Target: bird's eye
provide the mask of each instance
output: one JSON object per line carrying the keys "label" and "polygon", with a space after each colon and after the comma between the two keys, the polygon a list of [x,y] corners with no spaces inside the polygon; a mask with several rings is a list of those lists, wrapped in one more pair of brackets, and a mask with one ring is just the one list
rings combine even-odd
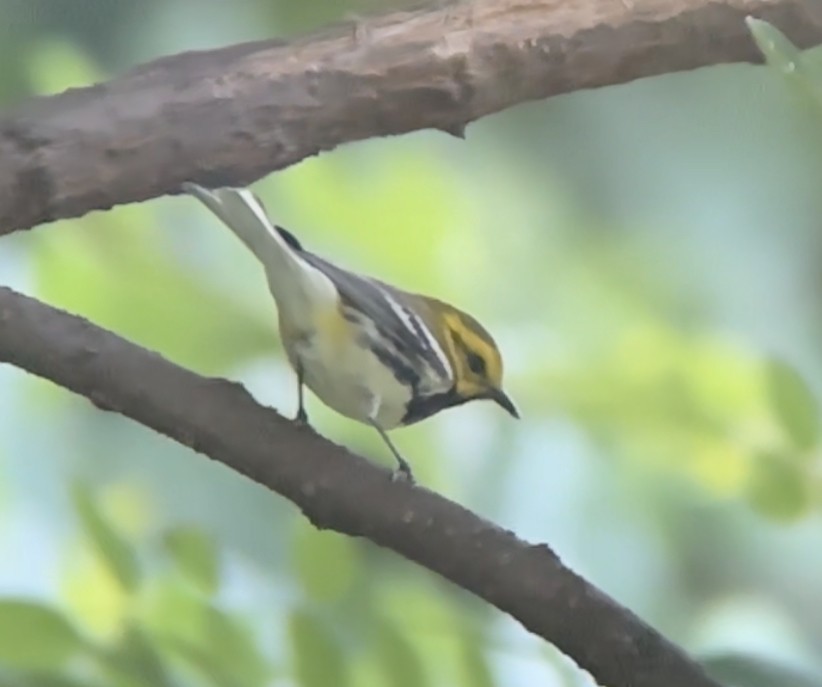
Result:
{"label": "bird's eye", "polygon": [[474,352],[467,352],[467,361],[469,369],[476,375],[483,376],[486,374],[486,363],[483,357]]}

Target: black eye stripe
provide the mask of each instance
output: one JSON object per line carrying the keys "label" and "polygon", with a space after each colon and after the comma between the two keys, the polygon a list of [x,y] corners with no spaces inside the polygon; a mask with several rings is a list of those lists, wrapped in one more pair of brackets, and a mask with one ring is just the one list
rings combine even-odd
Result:
{"label": "black eye stripe", "polygon": [[454,332],[453,337],[456,347],[462,350],[465,356],[469,369],[475,374],[483,376],[487,375],[487,368],[485,359],[467,346],[463,338],[458,334]]}

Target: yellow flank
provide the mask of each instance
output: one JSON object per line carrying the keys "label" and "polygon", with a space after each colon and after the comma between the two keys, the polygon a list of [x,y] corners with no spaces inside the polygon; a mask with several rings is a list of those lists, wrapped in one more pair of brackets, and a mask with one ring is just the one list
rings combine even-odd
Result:
{"label": "yellow flank", "polygon": [[[322,337],[334,343],[345,344],[352,336],[349,324],[342,315],[338,307],[331,307],[323,310],[316,309],[310,316],[311,328],[314,333],[321,333]],[[278,309],[279,332],[283,340],[304,338],[305,333],[294,327],[288,317],[283,317],[283,309]]]}
{"label": "yellow flank", "polygon": [[339,305],[316,313],[314,319],[317,331],[322,333],[322,336],[327,338],[330,343],[332,348],[340,348],[349,345],[354,337],[354,332],[352,326],[343,316]]}

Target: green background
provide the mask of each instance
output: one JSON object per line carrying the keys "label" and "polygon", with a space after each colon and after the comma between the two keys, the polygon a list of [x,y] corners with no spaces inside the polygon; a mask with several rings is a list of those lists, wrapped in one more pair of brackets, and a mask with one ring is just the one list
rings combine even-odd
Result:
{"label": "green background", "polygon": [[[351,144],[296,165],[255,184],[271,215],[313,250],[347,266],[450,301],[472,312],[494,332],[506,359],[506,386],[524,417],[518,424],[490,404],[470,404],[393,435],[421,482],[530,540],[548,542],[570,566],[702,659],[730,685],[822,685],[822,493],[818,396],[822,386],[822,52],[796,53],[766,26],[758,28],[771,66],[728,65],[524,104],[468,126],[466,142],[433,131]],[[0,686],[264,686],[588,685],[591,678],[520,626],[433,576],[372,545],[313,530],[290,504],[208,460],[13,368],[0,368]],[[277,342],[275,314],[260,271],[238,242],[190,198],[163,198],[7,236],[0,240],[0,282],[87,317],[201,373],[239,379],[264,403],[294,413],[294,382]],[[380,2],[148,0],[0,0],[0,105],[98,81],[159,55],[305,31],[380,8]],[[375,433],[336,415],[309,398],[309,414],[321,433],[384,464],[392,463]]]}

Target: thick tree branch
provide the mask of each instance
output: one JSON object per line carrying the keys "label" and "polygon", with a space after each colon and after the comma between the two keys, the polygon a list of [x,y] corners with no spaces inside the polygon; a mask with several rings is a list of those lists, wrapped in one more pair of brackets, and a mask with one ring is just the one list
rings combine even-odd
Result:
{"label": "thick tree branch", "polygon": [[293,501],[316,526],[364,537],[423,565],[510,614],[531,631],[549,640],[607,687],[716,687],[698,664],[631,613],[566,568],[546,545],[532,545],[448,500],[422,488],[390,481],[388,472],[296,425],[256,403],[241,385],[197,375],[92,324],[0,286],[0,362],[8,362],[84,396],[103,409],[118,412],[220,462]]}
{"label": "thick tree branch", "polygon": [[399,12],[286,43],[267,41],[160,59],[106,83],[32,101],[0,121],[0,233],[177,191],[182,181],[193,180],[209,186],[248,184],[268,173],[348,141],[432,127],[460,135],[468,122],[518,103],[575,90],[625,82],[642,77],[733,61],[757,61],[759,57],[743,20],[749,13],[775,24],[802,48],[822,42],[822,1],[806,0],[474,0],[448,7]]}

